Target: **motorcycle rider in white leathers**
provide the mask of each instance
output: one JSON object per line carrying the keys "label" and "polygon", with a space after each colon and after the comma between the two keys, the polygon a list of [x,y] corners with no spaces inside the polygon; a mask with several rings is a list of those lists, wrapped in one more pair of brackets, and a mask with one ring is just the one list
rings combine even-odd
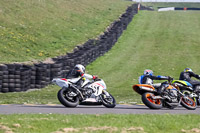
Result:
{"label": "motorcycle rider in white leathers", "polygon": [[[86,85],[84,82],[86,82],[86,80],[93,80],[93,81],[97,79],[98,77],[93,75],[87,74],[85,72],[85,67],[83,65],[79,64],[77,64],[73,69],[68,72],[66,77],[67,79],[80,78],[80,80],[77,81],[76,85],[82,87],[82,88],[87,86]],[[83,82],[83,79],[82,81],[80,77],[81,77],[85,80]]]}

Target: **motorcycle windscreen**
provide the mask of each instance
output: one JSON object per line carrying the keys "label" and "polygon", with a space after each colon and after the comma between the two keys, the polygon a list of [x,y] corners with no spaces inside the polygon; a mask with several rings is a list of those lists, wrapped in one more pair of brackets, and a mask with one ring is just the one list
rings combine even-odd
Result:
{"label": "motorcycle windscreen", "polygon": [[80,78],[81,77],[77,78],[68,79],[69,82],[73,83],[77,83],[80,79]]}

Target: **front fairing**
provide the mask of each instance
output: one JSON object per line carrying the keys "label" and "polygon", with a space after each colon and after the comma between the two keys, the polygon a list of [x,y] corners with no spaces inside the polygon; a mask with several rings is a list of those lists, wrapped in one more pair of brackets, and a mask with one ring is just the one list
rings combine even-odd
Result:
{"label": "front fairing", "polygon": [[177,83],[182,84],[180,85],[192,87],[192,83],[191,85],[188,81],[182,80],[174,80],[173,79],[172,84]]}
{"label": "front fairing", "polygon": [[100,80],[93,82],[96,83],[100,84],[103,88],[105,91],[107,88],[107,87],[105,83],[101,78]]}
{"label": "front fairing", "polygon": [[103,80],[100,80],[96,81],[88,86],[88,88],[90,88],[95,92],[93,94],[96,96],[100,96],[98,95],[102,94],[103,90],[106,90],[106,85],[104,81]]}

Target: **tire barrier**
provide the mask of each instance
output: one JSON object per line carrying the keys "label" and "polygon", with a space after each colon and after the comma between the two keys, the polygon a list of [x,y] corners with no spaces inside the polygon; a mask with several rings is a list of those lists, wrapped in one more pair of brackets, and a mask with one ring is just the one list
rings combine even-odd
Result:
{"label": "tire barrier", "polygon": [[[47,63],[46,61],[31,65],[19,64],[13,63],[15,64],[0,64],[0,92],[6,93],[7,92],[15,92],[26,91],[30,89],[36,89],[43,88],[49,84],[50,84],[52,79],[56,77],[65,77],[68,71],[76,65],[74,64],[82,64],[85,66],[97,59],[99,56],[103,56],[105,53],[109,51],[116,42],[131,21],[134,16],[138,12],[137,10],[138,4],[133,4],[132,6],[128,7],[125,13],[121,15],[119,19],[115,21],[107,28],[105,32],[96,39],[90,39],[82,45],[76,46],[73,52],[65,55],[56,57],[57,58],[52,58]],[[151,10],[153,9],[146,8],[141,5],[141,9],[146,10]]]}

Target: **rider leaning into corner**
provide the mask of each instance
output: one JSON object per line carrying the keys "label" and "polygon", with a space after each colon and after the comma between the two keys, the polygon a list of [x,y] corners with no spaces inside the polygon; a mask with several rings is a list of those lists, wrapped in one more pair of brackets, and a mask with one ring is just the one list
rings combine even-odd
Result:
{"label": "rider leaning into corner", "polygon": [[157,92],[159,95],[162,94],[163,91],[165,87],[160,83],[155,83],[154,85],[153,80],[168,80],[172,77],[166,76],[159,76],[161,75],[155,76],[153,75],[153,71],[148,69],[146,69],[145,71],[144,69],[144,74],[140,76],[138,80],[139,80],[139,84],[147,84],[151,85],[158,90],[157,91]]}
{"label": "rider leaning into corner", "polygon": [[[193,69],[187,68],[185,68],[183,72],[180,73],[180,75],[179,80],[183,80],[187,81],[193,85],[193,86],[197,86],[198,84],[200,87],[200,81],[193,80],[190,78],[194,77],[198,79],[200,79],[200,75],[195,74],[192,70]],[[195,92],[197,88],[196,87],[194,88],[195,90]]]}
{"label": "rider leaning into corner", "polygon": [[[76,65],[75,66],[75,67],[67,73],[66,78],[69,79],[77,78],[82,77],[84,79],[94,80],[99,79],[97,78],[99,77],[88,74],[85,73],[85,67],[83,65],[79,64],[78,64]],[[84,81],[80,80],[75,84],[82,87],[86,87],[84,86],[86,85],[82,86],[83,84],[83,82]]]}

